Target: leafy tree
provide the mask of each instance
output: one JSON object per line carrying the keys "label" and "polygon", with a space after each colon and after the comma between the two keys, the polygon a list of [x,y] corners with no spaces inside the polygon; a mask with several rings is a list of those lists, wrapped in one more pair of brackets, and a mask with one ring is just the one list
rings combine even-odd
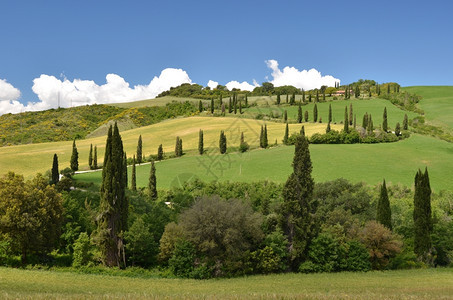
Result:
{"label": "leafy tree", "polygon": [[194,264],[196,257],[196,251],[192,243],[184,240],[179,240],[175,245],[174,251],[172,256],[169,261],[169,266],[174,275],[179,277],[186,278],[190,278],[194,269]]}
{"label": "leafy tree", "polygon": [[382,128],[384,132],[387,132],[388,130],[387,112],[386,107],[384,107],[383,118]]}
{"label": "leafy tree", "polygon": [[332,108],[330,102],[329,104],[328,119],[328,123],[331,123],[332,121]]}
{"label": "leafy tree", "polygon": [[118,129],[117,122],[114,127],[110,126],[107,137],[102,175],[102,182],[100,190],[100,200],[97,232],[95,238],[100,250],[103,263],[108,266],[125,266],[124,256],[124,244],[123,235],[127,228],[128,210],[129,202],[125,194],[126,183],[126,179],[124,175],[124,161],[123,143]]}
{"label": "leafy tree", "polygon": [[426,167],[424,173],[419,169],[415,177],[414,207],[413,217],[414,221],[414,252],[422,261],[429,262],[431,254],[431,235],[433,228],[431,205],[431,190],[427,168]]}
{"label": "leafy tree", "polygon": [[200,128],[199,132],[199,136],[198,149],[200,155],[202,155],[204,152],[204,145],[203,136],[203,132]]}
{"label": "leafy tree", "polygon": [[311,175],[312,167],[308,145],[308,141],[304,136],[300,135],[296,138],[295,153],[292,165],[293,167],[293,172],[289,177],[284,186],[283,191],[283,202],[281,206],[279,215],[280,219],[280,225],[288,240],[289,263],[291,270],[296,270],[299,264],[305,256],[307,248],[311,238],[312,216],[312,207],[311,205],[313,196],[314,182]]}
{"label": "leafy tree", "polygon": [[142,137],[140,134],[138,141],[136,155],[137,163],[140,164],[142,163],[143,156],[142,147],[143,146],[142,143]]}
{"label": "leafy tree", "polygon": [[298,123],[302,123],[302,108],[300,104],[299,103],[298,112],[297,121]]}
{"label": "leafy tree", "polygon": [[93,256],[92,249],[92,245],[89,237],[87,233],[85,232],[81,232],[79,236],[75,242],[74,245],[73,261],[72,266],[76,268],[87,265],[92,261]]}
{"label": "leafy tree", "polygon": [[344,121],[344,132],[348,133],[349,131],[349,127],[348,112],[347,106],[345,106]]}
{"label": "leafy tree", "polygon": [[156,201],[158,196],[157,191],[156,170],[154,160],[151,161],[151,166],[149,180],[148,186],[149,192],[149,197],[151,201]]}
{"label": "leafy tree", "polygon": [[395,130],[395,134],[396,136],[400,136],[401,132],[400,124],[398,121],[396,124]]}
{"label": "leafy tree", "polygon": [[220,152],[221,154],[225,154],[227,149],[227,140],[223,130],[222,130],[220,134],[219,143]]}
{"label": "leafy tree", "polygon": [[377,213],[376,220],[387,228],[391,230],[392,230],[391,212],[389,199],[386,186],[385,180],[384,180],[382,186],[381,184],[380,195],[378,200],[377,209]]}
{"label": "leafy tree", "polygon": [[89,167],[91,169],[93,169],[93,147],[91,143],[90,146],[88,161]]}
{"label": "leafy tree", "polygon": [[98,169],[97,158],[97,147],[95,144],[94,150],[93,165],[93,169]]}
{"label": "leafy tree", "polygon": [[48,181],[39,173],[33,180],[25,182],[23,177],[12,172],[9,173],[0,178],[0,233],[9,243],[10,250],[14,253],[20,253],[23,264],[27,263],[27,258],[29,254],[36,253],[47,253],[52,250],[60,234],[61,227],[63,220],[63,202],[60,194],[55,190],[54,186],[48,185]]}
{"label": "leafy tree", "polygon": [[283,140],[283,144],[287,145],[288,144],[289,132],[289,126],[287,122],[286,124],[285,131]]}
{"label": "leafy tree", "polygon": [[131,189],[134,191],[136,191],[136,162],[135,155],[133,155],[132,171],[131,178]]}
{"label": "leafy tree", "polygon": [[138,217],[133,223],[129,230],[125,234],[125,239],[127,242],[126,247],[128,254],[128,260],[131,265],[135,266],[139,266],[147,268],[151,266],[156,263],[156,258],[158,251],[158,246],[155,240],[153,235],[150,231],[149,226],[144,222],[143,217]]}
{"label": "leafy tree", "polygon": [[307,109],[304,113],[304,116],[305,122],[308,122],[309,116],[308,110]]}
{"label": "leafy tree", "polygon": [[318,112],[317,105],[315,102],[313,110],[313,122],[317,122],[318,116]]}
{"label": "leafy tree", "polygon": [[162,160],[164,155],[163,148],[162,144],[160,144],[158,148],[157,155],[157,159],[158,161]]}
{"label": "leafy tree", "polygon": [[70,162],[70,166],[73,171],[77,171],[78,169],[79,164],[78,163],[78,153],[76,145],[75,140],[73,142],[72,149],[72,153]]}
{"label": "leafy tree", "polygon": [[403,120],[403,130],[408,130],[408,117],[406,113]]}
{"label": "leafy tree", "polygon": [[53,163],[51,173],[51,184],[57,184],[59,181],[59,174],[58,161],[58,157],[56,153],[55,153],[53,157]]}

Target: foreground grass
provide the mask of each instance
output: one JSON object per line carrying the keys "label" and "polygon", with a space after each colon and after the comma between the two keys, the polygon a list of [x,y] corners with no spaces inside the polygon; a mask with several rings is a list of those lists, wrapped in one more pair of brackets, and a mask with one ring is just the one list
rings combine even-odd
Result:
{"label": "foreground grass", "polygon": [[[434,191],[452,190],[451,179],[453,175],[453,144],[433,138],[420,135],[414,135],[407,139],[394,143],[341,145],[322,145],[310,144],[310,151],[313,164],[313,175],[316,182],[323,182],[343,177],[353,182],[364,182],[374,185],[380,183],[385,178],[388,183],[412,186],[415,174],[418,168],[424,169],[426,165],[429,170],[431,186]],[[243,154],[237,153],[222,155],[215,153],[204,155],[185,156],[180,158],[167,160],[156,163],[158,188],[166,189],[172,186],[179,186],[185,181],[197,178],[207,182],[214,180],[227,181],[251,182],[261,180],[269,180],[277,182],[285,182],[291,171],[291,164],[294,153],[294,146],[279,146],[271,149],[258,149]],[[137,166],[137,185],[144,187],[148,185],[150,165]],[[101,184],[101,171],[93,173],[80,174],[74,177],[78,180]]]}
{"label": "foreground grass", "polygon": [[12,299],[20,298],[39,299],[71,298],[76,299],[118,298],[125,299],[151,299],[155,298],[176,299],[261,299],[265,298],[276,299],[294,299],[299,298],[320,299],[451,299],[453,292],[453,269],[445,269],[410,270],[362,273],[310,274],[284,274],[201,281],[180,279],[134,278],[99,275],[94,275],[49,271],[29,271],[16,269],[0,268],[0,297]]}

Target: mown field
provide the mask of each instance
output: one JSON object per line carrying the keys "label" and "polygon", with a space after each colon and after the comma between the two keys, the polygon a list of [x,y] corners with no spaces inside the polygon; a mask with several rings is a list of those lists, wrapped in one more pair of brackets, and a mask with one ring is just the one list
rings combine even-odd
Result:
{"label": "mown field", "polygon": [[[445,190],[451,190],[453,174],[453,144],[433,138],[419,135],[414,135],[408,139],[395,143],[340,145],[322,145],[310,144],[310,151],[313,164],[313,175],[316,182],[323,182],[343,177],[353,182],[365,182],[373,185],[381,182],[385,178],[388,183],[395,184],[400,183],[407,186],[412,186],[415,174],[418,168],[428,167],[432,189],[436,191]],[[158,189],[166,189],[172,186],[178,186],[184,181],[196,178],[209,182],[213,180],[226,181],[238,181],[249,182],[261,180],[269,180],[277,182],[285,182],[291,171],[291,164],[294,152],[294,146],[280,146],[270,149],[257,149],[243,154],[237,153],[222,155],[215,153],[202,156],[196,155],[167,160],[156,163]],[[149,165],[137,166],[137,186],[147,186],[150,169]],[[101,172],[78,174],[75,179],[99,184],[101,180]]]}
{"label": "mown field", "polygon": [[89,275],[66,272],[27,270],[0,268],[0,297],[4,299],[16,299],[20,298],[35,299],[142,299],[274,299],[411,299],[451,299],[453,292],[453,269],[425,269],[360,273],[302,274],[285,274],[262,276],[254,276],[228,279],[206,280],[201,281],[184,279],[138,278],[98,275]]}

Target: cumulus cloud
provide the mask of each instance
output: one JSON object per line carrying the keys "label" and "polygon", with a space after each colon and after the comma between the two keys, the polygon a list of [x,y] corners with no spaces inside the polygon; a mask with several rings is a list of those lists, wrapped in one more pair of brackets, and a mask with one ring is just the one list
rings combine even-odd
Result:
{"label": "cumulus cloud", "polygon": [[207,84],[207,86],[211,88],[211,89],[215,89],[218,85],[219,83],[215,81],[211,80],[209,80]]}
{"label": "cumulus cloud", "polygon": [[11,84],[6,81],[6,79],[0,79],[0,101],[12,101],[17,100],[20,96],[21,93],[19,89],[16,88]]}
{"label": "cumulus cloud", "polygon": [[254,80],[254,84],[256,85],[252,85],[245,81],[241,83],[237,81],[231,81],[226,84],[227,89],[231,91],[234,88],[246,91],[253,91],[254,88],[258,86]]}
{"label": "cumulus cloud", "polygon": [[287,66],[280,71],[278,63],[276,60],[267,60],[266,63],[268,67],[272,70],[272,74],[273,80],[269,81],[273,83],[275,87],[287,85],[291,85],[301,89],[308,90],[319,88],[323,85],[330,86],[335,86],[335,82],[340,82],[340,80],[329,75],[322,76],[320,72],[315,69],[305,70],[300,71],[296,68]]}

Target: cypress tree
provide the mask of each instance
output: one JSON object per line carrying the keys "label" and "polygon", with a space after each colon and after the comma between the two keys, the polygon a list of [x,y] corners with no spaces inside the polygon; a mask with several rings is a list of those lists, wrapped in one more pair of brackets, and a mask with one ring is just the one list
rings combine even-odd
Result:
{"label": "cypress tree", "polygon": [[329,122],[326,129],[326,133],[329,133],[331,130],[330,122]]}
{"label": "cypress tree", "polygon": [[183,154],[183,142],[181,138],[179,138],[179,147],[178,151],[181,157]]}
{"label": "cypress tree", "polygon": [[149,199],[152,201],[158,200],[157,199],[158,196],[157,191],[156,170],[154,160],[152,160],[151,163],[151,167],[149,181],[148,187],[149,189]]}
{"label": "cypress tree", "polygon": [[285,109],[283,118],[284,122],[287,122],[288,117],[287,116],[287,109],[286,111]]}
{"label": "cypress tree", "polygon": [[232,100],[230,95],[229,101],[228,112],[231,113],[232,113]]}
{"label": "cypress tree", "polygon": [[327,100],[326,99],[325,89],[323,92],[323,101]]}
{"label": "cypress tree", "polygon": [[285,131],[283,140],[283,144],[287,145],[288,144],[289,132],[289,126],[287,122],[286,124]]}
{"label": "cypress tree", "polygon": [[73,171],[77,171],[78,169],[79,164],[78,163],[78,151],[76,146],[75,139],[73,142],[72,149],[72,153],[70,161],[70,166]]}
{"label": "cypress tree", "polygon": [[125,184],[125,188],[129,187],[128,186],[128,182],[127,165],[127,157],[126,152],[124,152],[123,159],[123,172]]}
{"label": "cypress tree", "polygon": [[387,86],[387,94],[390,94],[390,83],[388,83]]}
{"label": "cypress tree", "polygon": [[239,104],[239,113],[242,114],[242,103],[240,99]]}
{"label": "cypress tree", "polygon": [[381,87],[378,83],[377,88],[377,95],[380,96],[381,92]]}
{"label": "cypress tree", "polygon": [[367,125],[368,123],[367,132],[368,134],[372,134],[374,129],[374,127],[371,114],[368,116],[368,120]]}
{"label": "cypress tree", "polygon": [[286,96],[286,103],[288,104],[289,95],[287,93]]}
{"label": "cypress tree", "polygon": [[211,98],[211,105],[210,103],[211,114],[215,113],[214,112],[214,100],[215,99]]}
{"label": "cypress tree", "polygon": [[246,93],[245,98],[245,106],[247,109],[248,105],[248,97]]}
{"label": "cypress tree", "polygon": [[181,141],[179,137],[179,136],[176,137],[175,150],[175,156],[177,157],[179,157],[183,154],[180,152],[181,148],[180,145]]}
{"label": "cypress tree", "polygon": [[384,179],[382,186],[381,184],[380,194],[377,205],[377,213],[376,220],[383,225],[389,229],[392,230],[391,214],[390,204],[386,186],[386,183]]}
{"label": "cypress tree", "polygon": [[237,114],[237,101],[235,98],[234,103],[234,114]]}
{"label": "cypress tree", "polygon": [[198,109],[200,113],[203,111],[203,107],[202,102],[203,101],[199,100],[199,104]]}
{"label": "cypress tree", "polygon": [[140,134],[139,137],[137,147],[136,155],[137,163],[140,164],[142,163],[143,154],[142,149],[142,137]]}
{"label": "cypress tree", "polygon": [[303,88],[302,91],[302,102],[305,102],[305,92]]}
{"label": "cypress tree", "polygon": [[279,105],[280,105],[281,100],[279,92],[277,95],[276,104]]}
{"label": "cypress tree", "polygon": [[308,140],[304,136],[300,135],[296,138],[294,159],[292,164],[293,168],[293,172],[286,181],[282,192],[283,200],[279,213],[279,222],[288,241],[288,260],[291,271],[296,269],[306,256],[307,249],[310,242],[310,237],[312,236],[311,229],[313,223],[312,216],[316,209],[312,203],[314,185],[314,181],[311,175],[312,169]]}
{"label": "cypress tree", "polygon": [[344,121],[344,132],[349,132],[349,127],[348,112],[347,106],[345,106]]}
{"label": "cypress tree", "polygon": [[317,105],[315,102],[313,110],[313,122],[317,122],[318,114]]}
{"label": "cypress tree", "polygon": [[304,126],[303,124],[300,131],[300,135],[305,136],[305,131]]}
{"label": "cypress tree", "polygon": [[349,119],[349,125],[351,125],[352,127],[353,123],[353,108],[352,103],[350,103],[349,110],[349,116],[348,121]]}
{"label": "cypress tree", "polygon": [[264,148],[263,143],[264,145],[263,140],[264,132],[264,128],[261,124],[260,137],[260,139],[259,144],[260,148]]}
{"label": "cypress tree", "polygon": [[310,91],[308,98],[308,102],[312,102],[312,96]]}
{"label": "cypress tree", "polygon": [[157,156],[157,160],[159,160],[159,161],[163,159],[163,155],[164,155],[163,151],[163,147],[161,143],[158,147]]}
{"label": "cypress tree", "polygon": [[59,181],[59,172],[58,161],[58,157],[56,153],[55,153],[53,157],[53,162],[51,172],[51,184],[57,184]]}
{"label": "cypress tree", "polygon": [[415,179],[414,206],[413,218],[414,220],[414,252],[422,261],[429,262],[429,258],[431,250],[431,234],[433,228],[431,210],[431,192],[427,167],[424,174],[420,169],[416,174]]}
{"label": "cypress tree", "polygon": [[318,102],[319,102],[319,92],[317,88],[316,91],[316,97],[315,101]]}
{"label": "cypress tree", "polygon": [[388,130],[387,112],[386,107],[384,107],[383,118],[382,128],[384,132],[387,132]]}
{"label": "cypress tree", "polygon": [[356,85],[355,92],[355,98],[358,98],[360,95],[360,90],[359,85]]}
{"label": "cypress tree", "polygon": [[398,136],[401,134],[400,124],[398,121],[395,128],[395,135]]}
{"label": "cypress tree", "polygon": [[354,114],[353,127],[355,130],[356,128],[356,114]]}
{"label": "cypress tree", "polygon": [[308,122],[309,116],[308,110],[307,109],[304,113],[304,116],[305,122]]}
{"label": "cypress tree", "polygon": [[131,189],[134,191],[136,191],[136,162],[135,155],[133,155],[132,171],[131,178]]}
{"label": "cypress tree", "polygon": [[116,122],[114,127],[110,126],[107,138],[102,175],[102,182],[100,190],[100,199],[97,234],[96,239],[100,250],[103,263],[108,266],[125,267],[125,258],[123,234],[127,229],[128,208],[129,204],[125,194],[126,180],[124,176],[124,156],[122,140]]}
{"label": "cypress tree", "polygon": [[302,108],[300,104],[299,103],[298,112],[297,121],[298,123],[302,123]]}
{"label": "cypress tree", "polygon": [[408,130],[408,117],[406,113],[403,120],[403,130]]}
{"label": "cypress tree", "polygon": [[362,123],[362,127],[365,129],[367,129],[368,125],[368,115],[366,112],[363,117]]}
{"label": "cypress tree", "polygon": [[328,119],[328,123],[332,122],[332,111],[331,104],[329,104]]}
{"label": "cypress tree", "polygon": [[204,152],[204,145],[203,136],[203,132],[200,128],[199,132],[199,136],[198,149],[200,155],[202,155]]}
{"label": "cypress tree", "polygon": [[92,169],[93,169],[93,147],[91,143],[90,145],[89,155],[88,158],[89,168]]}
{"label": "cypress tree", "polygon": [[93,165],[93,169],[98,169],[97,158],[97,146],[95,146],[94,149]]}
{"label": "cypress tree", "polygon": [[226,137],[223,130],[222,130],[220,134],[219,142],[219,146],[220,152],[221,154],[225,154],[227,150],[227,142]]}
{"label": "cypress tree", "polygon": [[267,148],[268,146],[268,142],[267,129],[267,125],[264,125],[263,143],[263,148]]}
{"label": "cypress tree", "polygon": [[219,107],[222,107],[223,103],[222,93],[221,95],[220,93],[219,102]]}
{"label": "cypress tree", "polygon": [[225,105],[223,102],[221,105],[221,110],[222,116],[225,116]]}

